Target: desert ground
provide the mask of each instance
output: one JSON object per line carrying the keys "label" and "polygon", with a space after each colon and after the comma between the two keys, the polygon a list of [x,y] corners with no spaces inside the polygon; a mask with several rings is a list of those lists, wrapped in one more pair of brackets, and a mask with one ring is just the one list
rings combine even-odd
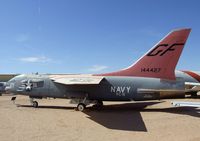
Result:
{"label": "desert ground", "polygon": [[[198,108],[186,107],[171,107],[171,100],[152,101],[144,102],[104,102],[105,106],[102,110],[98,111],[90,107],[83,112],[75,111],[74,109],[75,105],[68,104],[70,100],[60,99],[46,99],[38,100],[39,104],[39,108],[31,108],[28,97],[21,96],[17,96],[16,105],[13,104],[10,100],[12,96],[4,96],[0,96],[0,140],[3,141],[132,141],[130,140],[137,141],[200,141],[200,133],[199,135],[200,127],[200,111]],[[200,102],[200,99],[186,98],[188,99],[175,99],[182,101],[191,101]]]}

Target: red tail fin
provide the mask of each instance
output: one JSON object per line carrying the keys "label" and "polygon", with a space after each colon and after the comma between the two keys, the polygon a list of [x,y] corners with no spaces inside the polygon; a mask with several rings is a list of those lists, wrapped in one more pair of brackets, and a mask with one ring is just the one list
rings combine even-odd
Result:
{"label": "red tail fin", "polygon": [[182,29],[178,30],[175,30],[171,32],[164,38],[158,43],[149,51],[144,55],[135,63],[129,67],[120,71],[110,73],[100,74],[98,75],[105,76],[130,76],[149,77],[156,78],[169,79],[174,80],[175,78],[175,69],[180,56],[183,48],[185,44],[191,30],[192,29]]}

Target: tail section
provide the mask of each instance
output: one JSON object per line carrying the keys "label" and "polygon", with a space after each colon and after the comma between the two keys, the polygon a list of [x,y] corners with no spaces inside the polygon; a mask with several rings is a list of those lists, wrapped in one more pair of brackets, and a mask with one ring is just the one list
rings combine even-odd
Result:
{"label": "tail section", "polygon": [[119,71],[109,73],[101,74],[97,74],[100,76],[131,76],[148,77],[166,79],[175,80],[175,69],[184,46],[191,30],[192,29],[178,29],[180,30],[175,30],[171,32],[159,42],[151,49],[137,61],[134,64],[127,68]]}

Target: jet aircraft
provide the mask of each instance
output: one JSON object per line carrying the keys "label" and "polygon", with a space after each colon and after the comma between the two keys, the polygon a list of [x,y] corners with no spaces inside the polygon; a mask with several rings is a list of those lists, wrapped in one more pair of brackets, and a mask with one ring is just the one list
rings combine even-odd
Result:
{"label": "jet aircraft", "polygon": [[33,99],[50,97],[55,98],[71,99],[71,103],[77,104],[77,110],[82,111],[90,104],[94,104],[97,109],[103,106],[103,101],[136,101],[155,100],[173,97],[184,97],[186,93],[195,94],[200,90],[200,73],[189,71],[175,71],[175,69],[184,46],[191,30],[191,29],[186,28],[172,31],[162,39],[137,61],[129,67],[115,72],[100,74],[81,74],[77,75],[63,74],[54,75],[38,74],[25,74],[19,75],[13,78],[7,83],[6,90],[17,95],[26,95],[30,97],[30,100],[33,107],[38,107],[38,102]]}

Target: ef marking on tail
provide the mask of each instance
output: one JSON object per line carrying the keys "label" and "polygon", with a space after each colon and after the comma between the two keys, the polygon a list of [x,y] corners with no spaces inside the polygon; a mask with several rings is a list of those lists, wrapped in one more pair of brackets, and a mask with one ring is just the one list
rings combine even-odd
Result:
{"label": "ef marking on tail", "polygon": [[184,43],[176,43],[174,44],[173,44],[169,46],[169,44],[161,44],[157,46],[151,51],[146,55],[149,56],[158,56],[156,55],[162,56],[166,54],[166,53],[170,51],[174,51],[175,49],[175,47],[182,45],[184,45]]}

